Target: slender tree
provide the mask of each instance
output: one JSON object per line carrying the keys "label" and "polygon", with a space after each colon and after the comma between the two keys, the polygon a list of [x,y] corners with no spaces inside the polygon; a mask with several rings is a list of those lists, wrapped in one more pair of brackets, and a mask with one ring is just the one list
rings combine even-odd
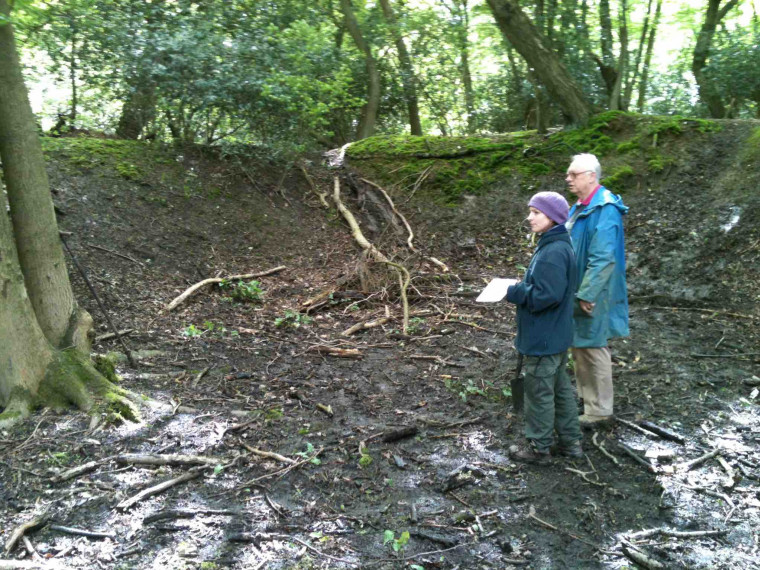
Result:
{"label": "slender tree", "polygon": [[625,105],[623,99],[623,91],[628,73],[628,11],[627,0],[620,0],[619,25],[620,55],[618,59],[618,66],[615,83],[610,98],[610,110],[625,110]]}
{"label": "slender tree", "polygon": [[421,125],[417,92],[417,80],[413,65],[412,60],[403,37],[395,14],[392,8],[389,0],[380,0],[380,4],[385,18],[397,49],[404,93],[408,111],[410,130],[412,135],[420,136],[423,134]]}
{"label": "slender tree", "polygon": [[730,10],[738,4],[738,0],[729,0],[721,7],[722,0],[709,0],[703,24],[698,35],[692,61],[692,71],[698,86],[700,99],[708,106],[711,117],[716,118],[723,118],[726,114],[726,109],[718,86],[709,80],[704,71],[708,61],[713,38],[718,24],[722,21]]}
{"label": "slender tree", "polygon": [[546,39],[525,14],[515,0],[488,0],[488,4],[503,35],[525,60],[534,71],[537,78],[546,89],[549,96],[560,107],[568,122],[581,125],[588,123],[592,108],[577,83],[572,77],[555,52],[550,49]]}
{"label": "slender tree", "polygon": [[653,0],[648,0],[647,10],[645,16],[644,22],[636,52],[636,56],[630,78],[626,85],[624,97],[624,104],[626,109],[629,107],[635,83],[638,81],[641,63],[645,46],[647,42],[647,38],[651,13],[652,4]]}
{"label": "slender tree", "polygon": [[641,73],[641,78],[639,84],[639,88],[637,106],[638,113],[643,113],[649,76],[649,72],[658,28],[661,14],[662,0],[657,0],[657,4],[654,17],[647,41],[646,53]]}
{"label": "slender tree", "polygon": [[368,78],[367,93],[367,100],[357,130],[357,135],[359,139],[367,138],[374,133],[380,101],[380,76],[376,61],[369,45],[365,39],[353,10],[350,0],[340,0],[340,6],[344,16],[346,27],[358,49],[364,56]]}

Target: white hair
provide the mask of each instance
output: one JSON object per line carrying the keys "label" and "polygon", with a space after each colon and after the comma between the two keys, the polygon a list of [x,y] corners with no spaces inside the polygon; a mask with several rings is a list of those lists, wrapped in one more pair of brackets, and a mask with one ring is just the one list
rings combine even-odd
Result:
{"label": "white hair", "polygon": [[571,164],[576,165],[578,171],[592,171],[596,174],[597,182],[602,178],[602,169],[599,161],[595,155],[588,153],[583,153],[574,156]]}

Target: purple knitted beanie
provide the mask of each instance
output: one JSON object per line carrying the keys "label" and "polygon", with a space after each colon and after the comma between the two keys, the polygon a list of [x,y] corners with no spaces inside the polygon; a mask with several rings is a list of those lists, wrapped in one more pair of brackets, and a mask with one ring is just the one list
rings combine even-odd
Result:
{"label": "purple knitted beanie", "polygon": [[535,208],[543,213],[549,218],[558,224],[563,224],[568,220],[569,206],[566,200],[560,193],[546,191],[537,193],[530,199],[528,206]]}

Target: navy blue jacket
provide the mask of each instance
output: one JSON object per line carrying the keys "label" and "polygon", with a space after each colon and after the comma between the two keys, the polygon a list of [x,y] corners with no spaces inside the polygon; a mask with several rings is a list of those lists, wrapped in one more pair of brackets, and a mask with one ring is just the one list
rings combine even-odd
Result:
{"label": "navy blue jacket", "polygon": [[541,236],[523,281],[509,287],[507,293],[507,300],[517,306],[517,336],[514,345],[521,354],[533,356],[541,356],[557,354],[565,351],[571,346],[573,338],[573,301],[577,283],[577,267],[570,237],[564,225],[557,225]]}

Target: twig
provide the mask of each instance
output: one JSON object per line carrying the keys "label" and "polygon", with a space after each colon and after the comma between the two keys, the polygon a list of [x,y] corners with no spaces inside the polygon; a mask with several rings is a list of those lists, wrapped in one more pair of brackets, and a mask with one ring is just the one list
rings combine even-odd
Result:
{"label": "twig", "polygon": [[199,477],[202,475],[202,468],[194,468],[194,469],[182,475],[146,489],[120,502],[115,508],[123,511],[128,509],[139,502],[149,497],[160,493],[172,487]]}
{"label": "twig", "polygon": [[605,448],[603,443],[597,443],[598,432],[595,431],[592,440],[593,444],[607,457],[617,466],[620,466],[619,462],[615,456],[613,455]]}
{"label": "twig", "polygon": [[115,538],[116,534],[112,532],[106,532],[92,531],[57,525],[51,525],[47,528],[51,530],[57,531],[72,535],[83,536],[90,538]]}
{"label": "twig", "polygon": [[[95,343],[99,343],[116,337],[117,335],[113,332],[100,335],[95,338]],[[134,329],[124,329],[119,331],[118,330],[118,334],[123,337],[129,335],[134,332]]]}
{"label": "twig", "polygon": [[644,428],[659,435],[663,438],[683,445],[686,441],[686,438],[670,430],[648,421],[643,420],[638,423]]}
{"label": "twig", "polygon": [[90,243],[86,243],[87,246],[96,249],[103,251],[122,258],[130,261],[142,267],[144,267],[143,263],[131,257],[109,249]]}
{"label": "twig", "polygon": [[618,442],[619,447],[630,457],[638,463],[646,468],[649,472],[657,474],[656,468],[650,463],[646,460],[640,457],[635,451],[625,444],[621,442]]}
{"label": "twig", "polygon": [[258,456],[277,460],[277,461],[291,465],[297,463],[297,461],[279,454],[273,452],[269,452],[261,450],[254,448],[243,441],[239,440],[240,445],[253,454]]}
{"label": "twig", "polygon": [[208,284],[220,283],[225,280],[230,281],[249,279],[270,275],[286,269],[286,266],[279,266],[262,272],[256,273],[229,276],[222,278],[212,278],[206,279],[195,284],[186,290],[167,305],[165,309],[168,313],[173,310],[200,289]]}
{"label": "twig", "polygon": [[718,310],[700,308],[688,307],[664,306],[649,306],[642,309],[658,309],[663,310],[686,311],[690,311],[707,313],[719,316],[727,316],[755,320],[759,320],[760,318],[752,315],[743,314]]}
{"label": "twig", "polygon": [[675,467],[678,470],[688,471],[717,456],[721,453],[721,449],[716,449],[699,457],[693,460],[679,464]]}
{"label": "twig", "polygon": [[659,535],[677,538],[689,538],[708,537],[723,536],[729,532],[725,530],[685,531],[677,531],[661,528],[657,528],[653,529],[649,529],[625,535],[628,540],[639,540]]}
{"label": "twig", "polygon": [[92,461],[60,473],[50,478],[51,483],[57,483],[81,476],[94,470],[103,464],[110,460],[110,458],[106,458],[108,459]]}
{"label": "twig", "polygon": [[652,439],[660,439],[659,434],[655,433],[637,425],[633,423],[618,417],[615,417],[615,420],[622,425],[627,427]]}
{"label": "twig", "polygon": [[118,329],[114,324],[109,314],[103,304],[81,265],[79,264],[78,260],[71,250],[65,238],[64,234],[60,234],[60,238],[74,265],[80,274],[91,293],[95,299],[100,309],[114,334],[121,344],[127,357],[129,363],[132,368],[136,368],[136,364],[129,349],[126,344]]}
{"label": "twig", "polygon": [[604,483],[594,481],[588,478],[588,474],[594,472],[585,472],[571,468],[567,467],[566,466],[565,470],[580,475],[583,479],[585,481],[593,485],[601,487],[605,487],[608,486]]}
{"label": "twig", "polygon": [[357,331],[364,330],[380,326],[392,320],[392,317],[382,317],[377,319],[369,321],[358,323],[352,326],[341,333],[341,336],[349,336]]}

